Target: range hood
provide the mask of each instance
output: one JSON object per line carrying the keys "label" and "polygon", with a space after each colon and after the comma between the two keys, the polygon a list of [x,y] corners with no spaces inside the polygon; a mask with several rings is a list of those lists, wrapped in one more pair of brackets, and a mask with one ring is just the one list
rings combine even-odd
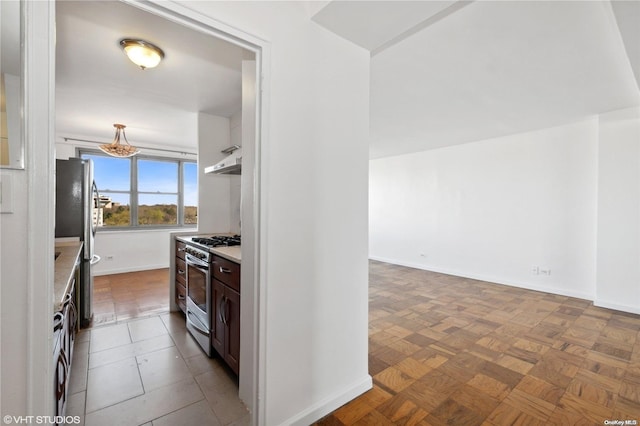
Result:
{"label": "range hood", "polygon": [[224,153],[231,154],[216,164],[205,168],[203,173],[222,174],[228,174],[237,175],[241,174],[242,160],[242,148],[237,145],[233,145],[233,146],[222,151]]}

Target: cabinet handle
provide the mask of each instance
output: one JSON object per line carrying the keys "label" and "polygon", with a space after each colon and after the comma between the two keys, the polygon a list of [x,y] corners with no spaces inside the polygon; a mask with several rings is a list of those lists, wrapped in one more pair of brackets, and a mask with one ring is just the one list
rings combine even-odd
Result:
{"label": "cabinet handle", "polygon": [[226,325],[226,315],[224,311],[226,304],[226,298],[227,297],[223,296],[219,304],[219,319],[220,319],[222,323]]}
{"label": "cabinet handle", "polygon": [[64,320],[64,315],[60,312],[56,312],[53,319],[54,325],[54,332],[59,330],[62,329],[63,324]]}
{"label": "cabinet handle", "polygon": [[184,247],[179,247],[178,250],[178,252],[184,252],[186,248]]}
{"label": "cabinet handle", "polygon": [[219,271],[222,273],[227,273],[227,274],[231,273],[231,270],[226,268],[220,267],[219,266]]}
{"label": "cabinet handle", "polygon": [[225,319],[224,324],[227,325],[228,325],[228,304],[229,298],[225,298],[225,307],[224,311]]}
{"label": "cabinet handle", "polygon": [[178,299],[180,300],[184,300],[186,298],[185,295],[178,294]]}
{"label": "cabinet handle", "polygon": [[185,271],[180,269],[178,269],[177,272],[179,275],[185,275]]}
{"label": "cabinet handle", "polygon": [[66,387],[68,368],[67,364],[66,357],[62,349],[58,358],[57,366],[62,368],[62,377],[60,377],[59,371],[56,371],[56,400],[60,400],[62,396],[66,393]]}

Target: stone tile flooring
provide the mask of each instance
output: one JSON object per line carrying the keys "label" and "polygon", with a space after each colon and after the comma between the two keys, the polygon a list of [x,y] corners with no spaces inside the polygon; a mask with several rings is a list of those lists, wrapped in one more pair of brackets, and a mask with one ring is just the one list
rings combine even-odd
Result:
{"label": "stone tile flooring", "polygon": [[589,301],[495,284],[372,261],[370,265],[369,318],[369,371],[373,378],[374,388],[317,422],[323,426],[361,425],[459,425],[463,426],[542,425],[603,425],[608,420],[627,420],[640,422],[640,316],[596,307]]}
{"label": "stone tile flooring", "polygon": [[114,425],[123,426],[167,426],[172,425],[191,426],[250,425],[250,415],[238,397],[237,379],[220,360],[206,357],[185,329],[185,317],[179,313],[157,315],[82,330],[76,340],[72,368],[67,415],[79,415],[84,426]]}

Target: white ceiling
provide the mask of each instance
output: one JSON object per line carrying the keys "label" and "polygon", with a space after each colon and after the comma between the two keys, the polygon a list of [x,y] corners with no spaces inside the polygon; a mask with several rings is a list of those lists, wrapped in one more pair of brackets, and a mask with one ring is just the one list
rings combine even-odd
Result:
{"label": "white ceiling", "polygon": [[[634,1],[619,5],[627,31],[619,29],[610,2],[590,1],[478,1],[473,3],[425,2],[376,2],[372,13],[353,11],[370,2],[332,2],[318,13],[316,20],[339,35],[371,50],[371,157],[375,158],[430,149],[544,128],[571,122],[592,114],[639,105],[640,95],[630,60],[638,60],[638,41],[633,39],[640,25],[636,11],[640,3]],[[377,34],[370,33],[384,18],[396,21],[382,26]],[[627,56],[626,49],[636,49]],[[353,20],[353,26],[348,25],[347,19]]]}
{"label": "white ceiling", "polygon": [[[114,135],[113,122],[127,125],[127,137],[132,144],[196,148],[197,144],[197,128],[196,113],[201,112],[228,117],[239,110],[241,105],[241,62],[243,58],[243,49],[209,35],[195,31],[117,1],[57,1],[56,6],[56,132],[58,137],[83,137],[109,141]],[[121,38],[140,38],[155,44],[164,50],[165,58],[157,68],[143,71],[130,62],[119,47]]]}
{"label": "white ceiling", "polygon": [[343,37],[368,50],[373,51],[382,48],[397,37],[420,28],[426,17],[437,16],[457,2],[453,0],[446,1],[332,1],[313,16],[313,20]]}
{"label": "white ceiling", "polygon": [[[371,158],[425,150],[564,124],[597,113],[639,105],[640,57],[640,2],[578,1],[330,1],[312,19],[339,35],[371,51]],[[85,137],[107,141],[113,137],[112,123],[120,122],[127,125],[127,136],[133,144],[196,148],[197,142],[196,112],[200,111],[227,117],[240,109],[242,49],[116,1],[57,1],[57,48],[56,121],[58,137]],[[167,55],[156,69],[141,71],[125,58],[117,43],[124,37],[138,37],[159,45]]]}

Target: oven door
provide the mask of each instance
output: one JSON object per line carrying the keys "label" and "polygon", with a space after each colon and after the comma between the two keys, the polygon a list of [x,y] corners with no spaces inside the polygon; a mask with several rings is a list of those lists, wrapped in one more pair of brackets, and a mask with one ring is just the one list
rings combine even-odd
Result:
{"label": "oven door", "polygon": [[194,257],[189,254],[185,254],[185,259],[187,270],[186,276],[187,290],[187,328],[208,356],[211,356],[210,334],[211,326],[210,274],[209,264]]}

